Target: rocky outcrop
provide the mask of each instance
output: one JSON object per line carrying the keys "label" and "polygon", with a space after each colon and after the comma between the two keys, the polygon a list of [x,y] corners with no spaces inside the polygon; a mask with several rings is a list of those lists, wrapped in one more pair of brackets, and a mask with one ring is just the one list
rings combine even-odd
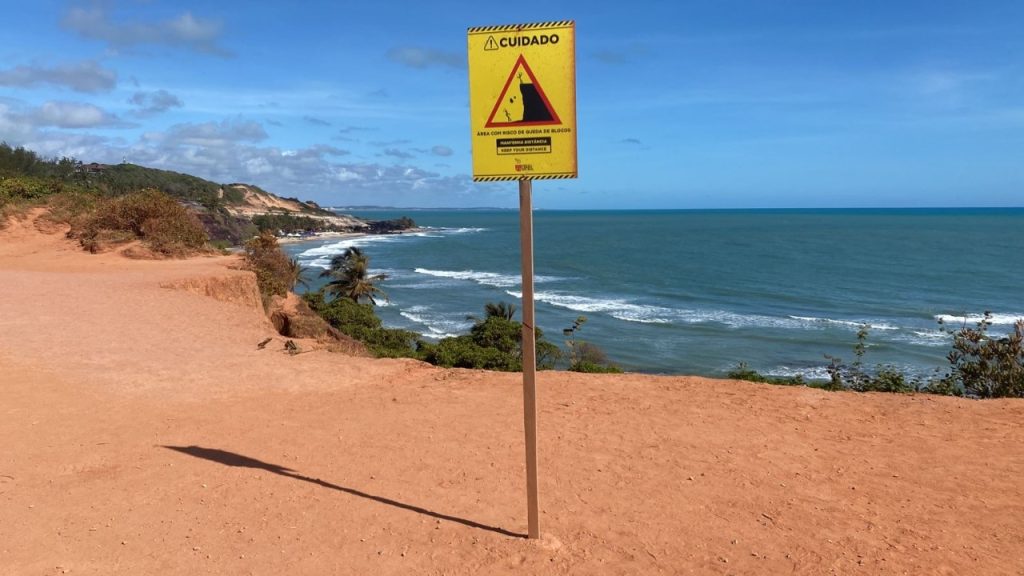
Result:
{"label": "rocky outcrop", "polygon": [[395,234],[411,230],[416,228],[416,223],[410,217],[402,217],[397,219],[376,221],[372,221],[368,223],[368,227],[365,231],[372,234]]}

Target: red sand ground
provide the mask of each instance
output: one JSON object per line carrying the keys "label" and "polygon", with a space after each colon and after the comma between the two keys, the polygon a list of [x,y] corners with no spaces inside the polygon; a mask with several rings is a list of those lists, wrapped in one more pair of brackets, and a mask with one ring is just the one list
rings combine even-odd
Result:
{"label": "red sand ground", "polygon": [[27,220],[0,232],[0,575],[97,574],[504,574],[1024,574],[1024,402],[827,392],[688,377],[592,376],[552,372],[539,375],[541,540],[526,540],[520,375],[434,368],[417,362],[355,358],[319,351],[288,356],[279,336],[261,351],[255,344],[276,334],[252,300],[251,279],[226,257],[137,262],[115,254],[87,255],[59,234],[43,234]]}

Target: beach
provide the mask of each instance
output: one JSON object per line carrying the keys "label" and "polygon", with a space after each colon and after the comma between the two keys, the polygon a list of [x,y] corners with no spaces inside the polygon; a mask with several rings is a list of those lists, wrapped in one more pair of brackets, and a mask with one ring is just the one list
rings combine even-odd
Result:
{"label": "beach", "polygon": [[238,256],[205,256],[181,260],[132,260],[116,252],[90,255],[56,229],[28,218],[0,230],[0,563],[0,574],[667,574],[1024,574],[1024,401],[826,391],[687,376],[601,375],[543,372],[538,375],[541,539],[527,540],[521,375],[433,367],[416,361],[361,358],[328,352],[312,341],[297,341],[299,354],[289,354],[262,311],[252,274],[239,269]]}

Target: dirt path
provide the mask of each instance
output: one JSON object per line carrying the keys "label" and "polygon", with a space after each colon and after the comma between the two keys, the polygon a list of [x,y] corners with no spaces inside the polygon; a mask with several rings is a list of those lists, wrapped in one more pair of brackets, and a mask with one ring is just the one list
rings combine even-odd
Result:
{"label": "dirt path", "polygon": [[519,375],[433,368],[416,362],[352,358],[320,351],[289,356],[280,337],[261,351],[255,344],[275,333],[246,293],[247,277],[223,257],[154,262],[83,253],[58,234],[40,234],[28,220],[0,233],[0,574],[541,574],[1024,574],[1024,402],[826,392],[687,377],[599,376],[540,374],[540,484],[543,540],[527,541]]}

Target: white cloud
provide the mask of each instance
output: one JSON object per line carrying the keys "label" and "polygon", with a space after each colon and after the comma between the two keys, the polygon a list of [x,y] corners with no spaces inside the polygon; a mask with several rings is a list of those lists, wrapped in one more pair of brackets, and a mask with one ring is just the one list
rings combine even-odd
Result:
{"label": "white cloud", "polygon": [[183,106],[183,102],[176,96],[162,89],[152,92],[147,92],[141,91],[134,93],[128,102],[138,107],[136,114],[143,116],[147,116],[165,112],[172,108],[179,108]]}
{"label": "white cloud", "polygon": [[254,121],[240,120],[225,120],[220,122],[192,123],[175,124],[165,133],[151,133],[149,137],[163,141],[167,145],[182,145],[216,147],[222,147],[237,142],[258,142],[266,139],[268,135],[260,123]]}
{"label": "white cloud", "polygon": [[0,86],[27,88],[34,88],[41,85],[51,85],[63,87],[79,92],[90,93],[106,92],[114,89],[117,84],[117,75],[115,71],[104,68],[94,60],[85,60],[80,62],[49,67],[35,65],[31,66],[17,66],[8,70],[0,70]]}
{"label": "white cloud", "polygon": [[410,159],[414,157],[414,154],[395,148],[386,148],[383,152],[384,155],[393,157],[401,159]]}
{"label": "white cloud", "polygon": [[233,55],[219,44],[222,26],[219,22],[195,17],[188,11],[174,18],[156,22],[138,22],[114,21],[103,6],[94,6],[90,8],[74,7],[69,9],[61,23],[67,29],[77,33],[84,37],[105,42],[114,48],[130,48],[141,45],[152,44],[186,48],[203,53],[225,57]]}
{"label": "white cloud", "polygon": [[386,55],[391,60],[409,67],[420,69],[437,66],[456,68],[466,68],[466,59],[464,54],[451,52],[446,52],[434,49],[413,47],[397,47],[389,50]]}
{"label": "white cloud", "polygon": [[36,129],[50,127],[73,129],[86,128],[125,128],[135,126],[92,104],[75,102],[49,101],[38,107],[28,107],[14,101],[0,103],[0,139],[7,140],[30,137]]}

